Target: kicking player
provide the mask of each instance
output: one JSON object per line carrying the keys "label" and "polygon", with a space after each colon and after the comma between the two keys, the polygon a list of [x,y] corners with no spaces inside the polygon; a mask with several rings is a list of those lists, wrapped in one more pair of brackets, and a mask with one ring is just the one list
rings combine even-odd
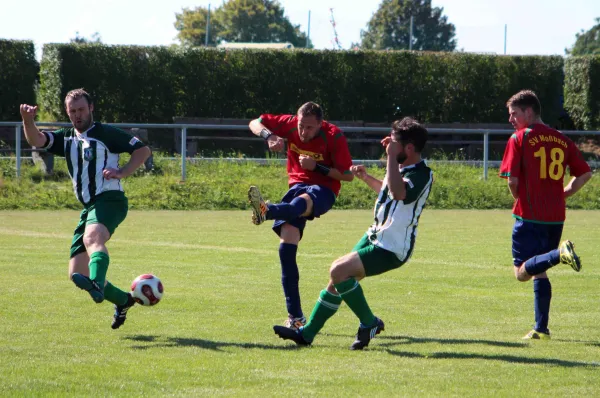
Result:
{"label": "kicking player", "polygon": [[308,102],[301,106],[295,115],[280,115],[264,114],[249,123],[251,132],[267,141],[270,151],[282,151],[284,147],[284,138],[288,140],[287,157],[287,167],[289,190],[278,204],[265,203],[257,186],[251,186],[248,193],[250,203],[253,209],[252,222],[258,226],[266,220],[274,220],[273,229],[280,237],[279,253],[282,273],[282,282],[288,315],[285,325],[292,328],[298,328],[307,322],[302,310],[299,289],[299,273],[296,259],[298,246],[307,221],[321,216],[331,209],[339,193],[342,181],[353,181],[353,176],[349,169],[352,163],[346,139],[341,130],[333,124],[324,121],[322,107],[312,102]]}
{"label": "kicking player", "polygon": [[[125,321],[127,312],[135,303],[131,295],[119,289],[106,280],[106,275],[109,264],[109,256],[106,244],[118,226],[126,217],[128,210],[128,202],[120,180],[132,174],[152,154],[148,147],[132,135],[119,129],[93,121],[93,102],[91,96],[82,89],[76,89],[67,93],[65,100],[65,107],[73,127],[65,128],[52,132],[41,132],[35,124],[36,106],[22,104],[20,108],[26,139],[30,145],[40,148],[44,148],[56,155],[65,157],[76,197],[84,207],[74,234],[70,250],[69,276],[76,286],[88,292],[96,304],[107,300],[115,304],[115,312],[111,327],[117,330]],[[129,162],[119,169],[119,154],[126,152],[132,155]]]}
{"label": "kicking player", "polygon": [[[573,243],[567,240],[560,243],[565,217],[565,198],[575,194],[592,176],[589,165],[585,162],[576,146],[568,137],[544,124],[541,119],[541,105],[535,93],[529,90],[523,90],[512,96],[506,104],[509,112],[509,121],[516,130],[508,141],[500,169],[500,177],[508,179],[508,187],[514,199],[513,214],[515,221],[512,234],[512,251],[516,280],[524,282],[533,278],[535,326],[523,339],[550,339],[550,332],[548,328],[550,305],[552,294],[550,282],[546,270],[560,263],[568,264],[578,273],[581,268],[581,261],[575,252]],[[568,184],[564,187],[564,175],[568,165],[572,177]]]}
{"label": "kicking player", "polygon": [[381,274],[400,267],[408,261],[413,251],[417,234],[418,222],[431,189],[434,174],[420,156],[428,137],[427,130],[411,117],[393,123],[391,135],[381,140],[387,155],[387,167],[385,177],[382,181],[366,173],[364,166],[352,166],[352,173],[379,194],[374,209],[375,221],[356,245],[352,252],[341,257],[334,261],[330,269],[330,281],[326,288],[322,291],[306,325],[297,330],[280,326],[274,326],[275,333],[283,339],[289,339],[302,346],[310,345],[327,320],[336,313],[343,300],[359,319],[360,323],[356,337],[350,348],[354,350],[361,350],[369,345],[370,340],[384,330],[384,322],[373,314],[367,302],[359,281],[364,278]]}

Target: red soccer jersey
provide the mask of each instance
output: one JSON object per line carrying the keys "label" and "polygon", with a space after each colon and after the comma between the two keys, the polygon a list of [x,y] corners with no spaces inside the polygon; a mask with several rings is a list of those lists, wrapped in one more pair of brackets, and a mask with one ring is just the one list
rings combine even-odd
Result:
{"label": "red soccer jersey", "polygon": [[298,134],[298,120],[296,115],[282,115],[262,114],[260,118],[261,123],[277,136],[287,139],[287,171],[289,178],[289,186],[299,183],[325,186],[332,190],[337,197],[341,186],[339,181],[316,172],[302,169],[299,162],[299,155],[304,154],[312,157],[320,164],[336,169],[342,173],[349,173],[352,161],[346,139],[341,130],[336,126],[325,121],[322,122],[320,130],[314,138],[305,144],[301,141]]}
{"label": "red soccer jersey", "polygon": [[576,177],[590,171],[590,167],[582,157],[580,151],[570,139],[558,131],[542,124],[534,124],[526,128],[516,131],[508,141],[500,169],[500,177],[506,178],[511,177],[518,177],[518,196],[513,207],[513,214],[515,218],[541,223],[563,223],[565,218],[564,176],[566,167],[570,167],[570,175]]}

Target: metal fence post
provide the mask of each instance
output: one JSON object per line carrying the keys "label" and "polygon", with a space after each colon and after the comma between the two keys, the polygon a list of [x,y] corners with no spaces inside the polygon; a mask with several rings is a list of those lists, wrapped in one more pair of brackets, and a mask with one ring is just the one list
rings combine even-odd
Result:
{"label": "metal fence post", "polygon": [[484,139],[483,158],[484,156],[483,163],[483,176],[484,180],[488,180],[488,169],[489,147],[489,132],[487,131],[485,132],[484,133]]}
{"label": "metal fence post", "polygon": [[19,124],[15,126],[15,142],[16,150],[15,148],[16,154],[16,174],[17,178],[20,178],[21,164],[21,125]]}
{"label": "metal fence post", "polygon": [[187,127],[183,127],[181,130],[181,154],[182,158],[181,163],[181,182],[185,181],[186,175],[186,166],[187,144]]}

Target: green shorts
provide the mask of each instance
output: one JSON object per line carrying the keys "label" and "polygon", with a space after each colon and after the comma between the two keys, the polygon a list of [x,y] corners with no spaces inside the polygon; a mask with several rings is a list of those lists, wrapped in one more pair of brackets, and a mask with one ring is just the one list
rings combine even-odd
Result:
{"label": "green shorts", "polygon": [[366,276],[372,276],[381,274],[397,268],[404,264],[393,252],[387,250],[374,245],[369,241],[367,233],[365,234],[354,247],[352,251],[357,252],[363,264]]}
{"label": "green shorts", "polygon": [[107,191],[96,197],[95,201],[85,206],[81,213],[79,222],[74,232],[73,238],[70,250],[70,259],[86,251],[83,241],[83,236],[87,225],[96,224],[100,224],[104,225],[112,236],[117,227],[126,217],[128,210],[128,200],[122,191]]}

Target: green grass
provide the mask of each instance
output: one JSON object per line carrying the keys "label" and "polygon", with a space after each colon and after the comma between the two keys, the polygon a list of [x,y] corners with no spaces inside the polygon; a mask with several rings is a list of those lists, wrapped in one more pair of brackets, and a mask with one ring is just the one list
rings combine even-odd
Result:
{"label": "green grass", "polygon": [[[157,158],[155,171],[147,174],[139,170],[137,174],[124,180],[124,187],[133,209],[144,210],[169,210],[248,209],[247,190],[249,185],[259,185],[266,198],[278,201],[288,189],[285,166],[274,165],[262,166],[253,163],[237,164],[222,162],[209,163],[205,162],[188,163],[186,183],[180,183],[180,162]],[[464,165],[443,163],[432,161],[431,166],[434,171],[434,185],[428,201],[429,208],[444,209],[511,209],[513,202],[505,180],[497,177],[498,169],[490,169],[488,181],[482,179],[483,168]],[[20,181],[15,178],[14,161],[0,160],[0,210],[28,209],[79,209],[81,205],[77,201],[72,190],[72,183],[68,176],[64,159],[56,159],[56,174],[46,178],[34,165],[24,164]],[[340,194],[335,204],[334,209],[371,209],[373,204],[372,191],[363,183],[356,180],[349,183],[343,183]],[[600,209],[600,179],[594,178],[576,195],[568,199],[568,207],[572,209]],[[384,169],[372,167],[369,172],[378,177],[383,178]]]}
{"label": "green grass", "polygon": [[[132,211],[108,245],[112,256],[108,276],[115,284],[125,287],[139,274],[150,272],[160,276],[165,286],[163,301],[154,307],[133,307],[124,326],[116,332],[110,329],[112,307],[108,304],[95,305],[87,294],[75,288],[67,277],[68,246],[78,217],[77,211],[2,211],[0,219],[0,396],[206,396],[278,396],[291,394],[305,396],[600,396],[600,260],[596,251],[600,228],[600,212],[569,211],[564,236],[574,240],[585,264],[580,274],[563,265],[549,271],[553,285],[551,324],[553,341],[526,343],[520,340],[533,324],[532,282],[520,283],[514,280],[510,249],[511,219],[509,211],[444,211],[427,209],[422,217],[415,253],[411,261],[401,269],[361,282],[373,311],[386,322],[386,330],[363,352],[349,352],[358,321],[344,304],[309,348],[299,349],[273,335],[272,325],[282,323],[286,314],[281,288],[277,250],[278,240],[268,226],[252,226],[247,211]],[[373,219],[370,210],[334,211],[309,224],[299,252],[300,282],[305,313],[309,313],[328,277],[328,268],[335,258],[349,251]]]}

